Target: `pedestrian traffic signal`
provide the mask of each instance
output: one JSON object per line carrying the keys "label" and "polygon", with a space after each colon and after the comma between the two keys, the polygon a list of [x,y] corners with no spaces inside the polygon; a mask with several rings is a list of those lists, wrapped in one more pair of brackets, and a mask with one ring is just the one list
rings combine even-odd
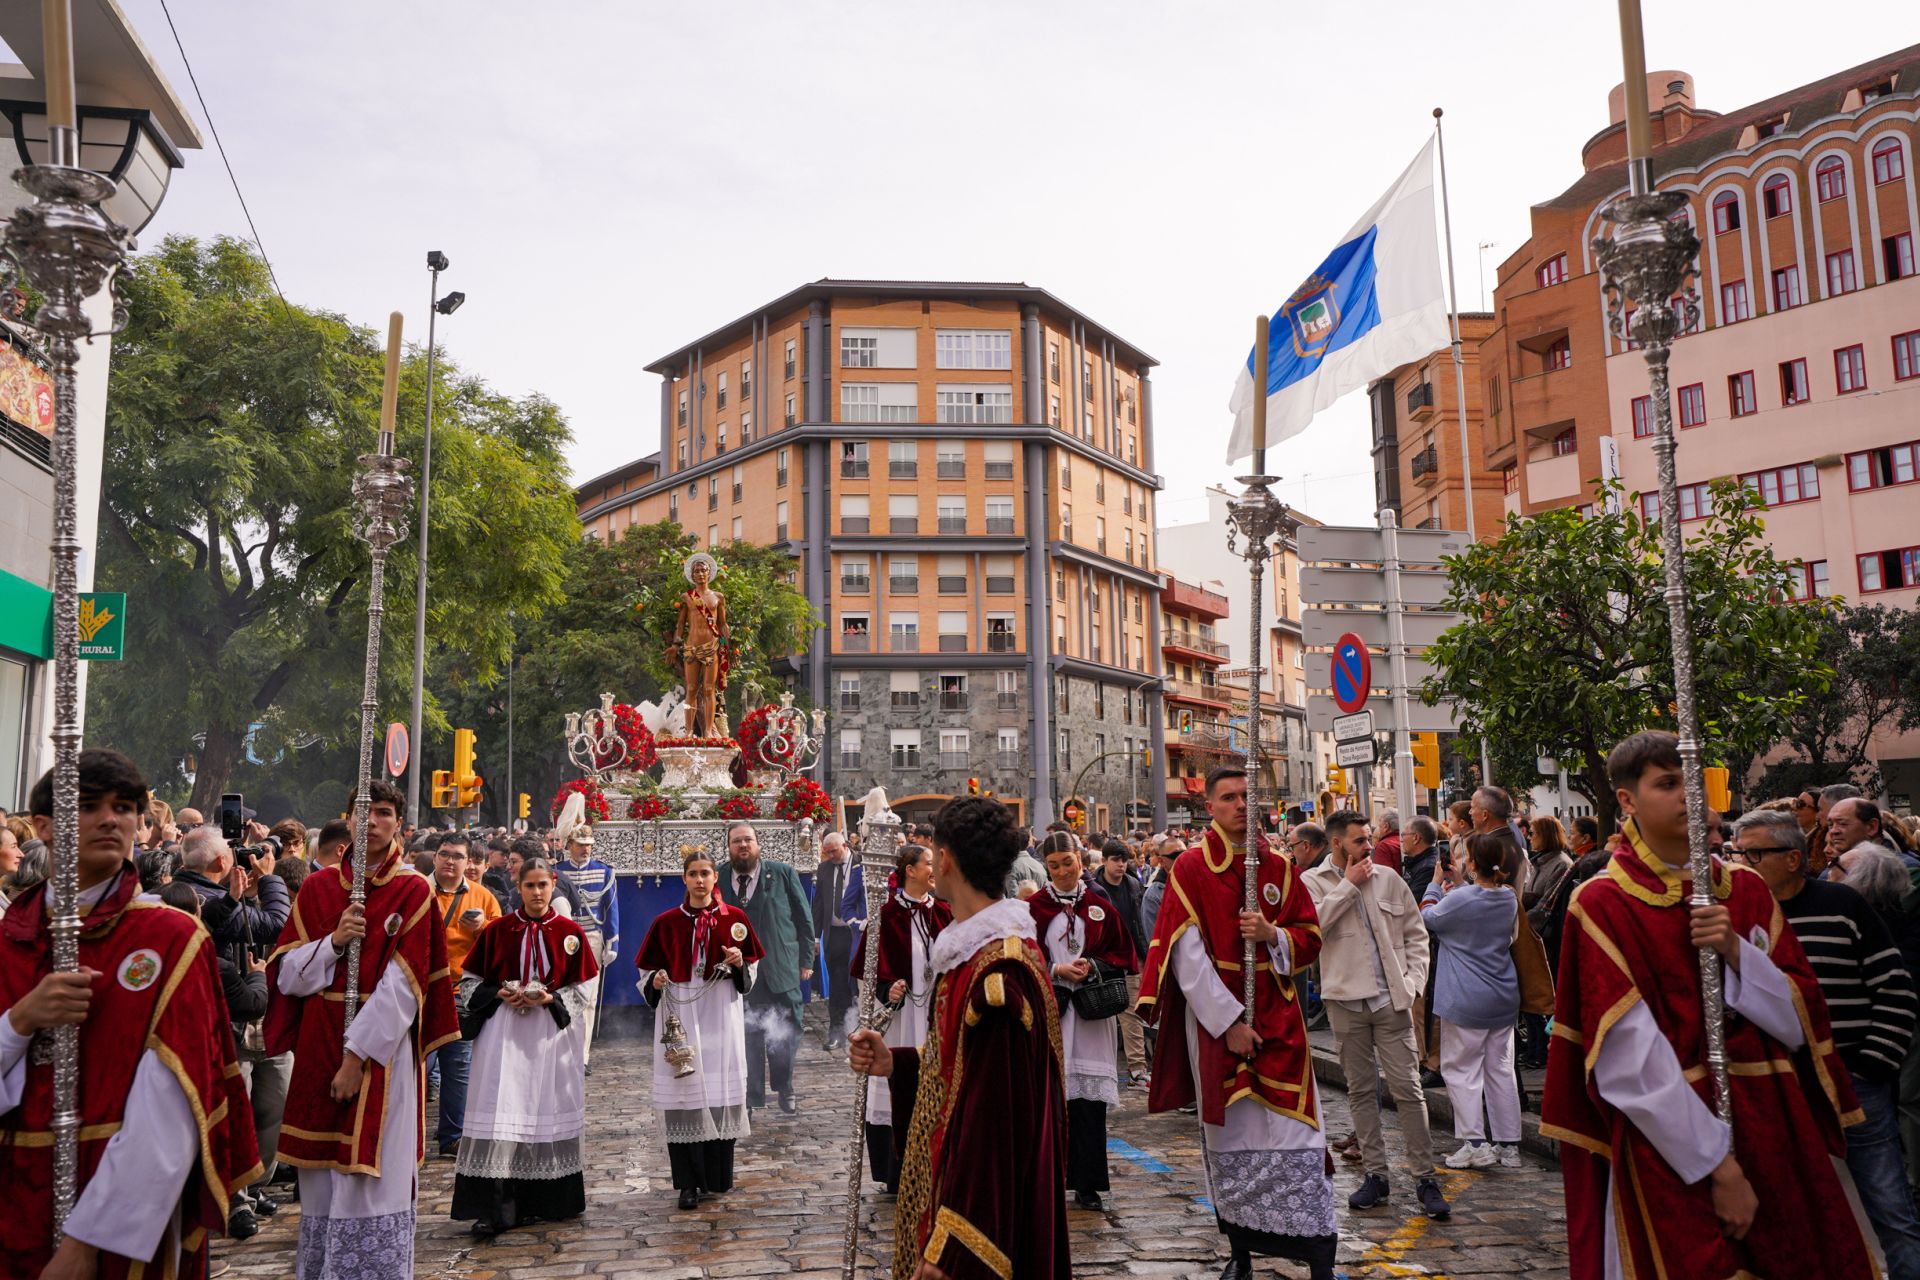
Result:
{"label": "pedestrian traffic signal", "polygon": [[1338,794],[1345,794],[1348,786],[1347,778],[1344,769],[1338,765],[1328,765],[1327,781],[1328,789]]}
{"label": "pedestrian traffic signal", "polygon": [[524,820],[530,817],[530,797],[528,793],[519,793],[517,807],[517,818]]}
{"label": "pedestrian traffic signal", "polygon": [[1438,738],[1436,732],[1412,733],[1411,750],[1415,763],[1414,776],[1417,783],[1430,789],[1438,789],[1441,781]]}
{"label": "pedestrian traffic signal", "polygon": [[446,770],[433,770],[430,806],[435,809],[449,809],[453,807],[455,798],[450,772]]}

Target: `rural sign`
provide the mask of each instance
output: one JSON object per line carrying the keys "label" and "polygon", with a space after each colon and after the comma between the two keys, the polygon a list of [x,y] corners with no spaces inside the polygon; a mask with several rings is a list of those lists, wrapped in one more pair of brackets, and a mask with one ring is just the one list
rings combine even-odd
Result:
{"label": "rural sign", "polygon": [[1371,658],[1366,646],[1358,636],[1350,632],[1340,636],[1335,645],[1332,666],[1332,687],[1335,703],[1346,714],[1356,713],[1366,704],[1372,685]]}
{"label": "rural sign", "polygon": [[124,657],[126,593],[80,592],[78,604],[78,657],[84,660],[119,661]]}

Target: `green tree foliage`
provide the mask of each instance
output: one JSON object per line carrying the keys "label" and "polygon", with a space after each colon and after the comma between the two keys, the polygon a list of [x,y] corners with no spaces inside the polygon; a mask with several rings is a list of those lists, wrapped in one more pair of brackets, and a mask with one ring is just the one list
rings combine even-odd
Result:
{"label": "green tree foliage", "polygon": [[[383,369],[380,338],[341,317],[280,302],[258,257],[238,241],[172,238],[127,269],[131,324],[115,342],[107,422],[99,586],[130,593],[129,660],[91,673],[89,737],[132,751],[163,791],[180,792],[188,760],[195,766],[190,799],[202,809],[234,780],[270,781],[289,804],[327,804],[355,772],[367,621],[368,550],[353,533],[356,457],[374,448]],[[428,666],[455,687],[496,681],[508,649],[508,610],[531,614],[559,602],[564,554],[579,536],[561,451],[569,434],[555,406],[541,398],[509,399],[441,357],[436,372]],[[405,719],[410,701],[415,544],[411,536],[388,555],[381,719]],[[400,393],[397,449],[418,462],[425,400],[425,353],[408,350]]]}
{"label": "green tree foliage", "polygon": [[1826,695],[1805,700],[1788,720],[1781,739],[1793,754],[1768,766],[1760,787],[1766,796],[1796,794],[1805,788],[1850,780],[1873,794],[1879,790],[1878,770],[1868,755],[1875,732],[1920,724],[1920,684],[1913,681],[1915,662],[1920,659],[1920,613],[1874,604],[1842,606],[1820,618],[1817,625],[1818,661],[1835,673]]}
{"label": "green tree foliage", "polygon": [[[1439,671],[1424,687],[1428,699],[1454,698],[1460,706],[1463,736],[1485,735],[1521,753],[1553,755],[1568,769],[1570,784],[1593,803],[1605,831],[1617,824],[1617,805],[1605,777],[1605,757],[1618,740],[1645,728],[1674,728],[1672,659],[1659,531],[1639,517],[1637,501],[1624,501],[1618,514],[1605,511],[1608,490],[1602,486],[1591,518],[1567,508],[1509,522],[1504,534],[1447,560],[1453,583],[1447,606],[1468,616],[1426,652]],[[1713,514],[1688,528],[1685,577],[1695,636],[1697,698],[1708,759],[1755,753],[1778,741],[1808,696],[1823,693],[1834,673],[1819,661],[1819,630],[1829,602],[1789,600],[1792,567],[1773,558],[1748,489],[1723,481],[1713,487]]]}
{"label": "green tree foliage", "polygon": [[[565,714],[596,706],[603,691],[621,702],[655,701],[680,683],[680,673],[665,660],[664,648],[673,631],[673,603],[687,586],[681,566],[699,542],[674,521],[628,527],[618,541],[578,540],[566,551],[562,601],[536,620],[518,620],[519,645],[513,699],[514,789],[531,795],[534,814],[541,815],[558,784],[577,773],[561,740]],[[804,596],[788,581],[796,562],[776,549],[736,543],[712,551],[722,568],[713,585],[726,596],[736,651],[727,695],[731,721],[735,726],[746,708],[745,682],[755,679],[769,699],[776,682],[775,660],[803,649],[820,622]],[[484,685],[442,691],[449,723],[477,729],[480,771],[490,784],[488,812],[505,821],[515,798],[504,794],[508,703],[503,679]],[[451,734],[428,734],[428,769],[450,765]]]}

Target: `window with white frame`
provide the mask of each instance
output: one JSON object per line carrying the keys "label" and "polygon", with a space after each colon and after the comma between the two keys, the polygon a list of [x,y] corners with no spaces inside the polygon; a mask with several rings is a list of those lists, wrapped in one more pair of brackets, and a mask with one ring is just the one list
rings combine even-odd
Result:
{"label": "window with white frame", "polygon": [[970,747],[970,732],[963,729],[941,729],[940,736],[941,765],[945,768],[963,768],[967,766]]}
{"label": "window with white frame", "polygon": [[861,764],[861,749],[862,737],[860,729],[842,729],[839,734],[840,754],[840,763],[843,768],[858,768]]}
{"label": "window with white frame", "polygon": [[966,500],[963,495],[942,495],[937,498],[937,531],[942,534],[965,534],[967,530],[967,519]]}
{"label": "window with white frame", "polygon": [[916,612],[895,611],[889,613],[889,639],[892,652],[918,652],[920,615]]}
{"label": "window with white frame", "polygon": [[891,706],[904,709],[917,707],[920,702],[920,677],[916,671],[894,671],[889,673],[889,700]]}
{"label": "window with white frame", "polygon": [[989,441],[984,447],[985,478],[990,479],[1012,479],[1014,472],[1014,445],[1007,441]]}
{"label": "window with white frame", "polygon": [[841,531],[845,533],[869,533],[870,519],[870,498],[865,495],[842,495],[839,500],[841,523]]}
{"label": "window with white frame", "polygon": [[889,495],[888,503],[889,511],[889,531],[894,533],[909,534],[918,532],[918,500],[916,495],[906,494]]}
{"label": "window with white frame", "polygon": [[965,385],[942,384],[936,388],[938,422],[965,424],[1010,424],[1013,420],[1011,386]]}
{"label": "window with white frame", "polygon": [[1014,503],[1011,497],[1003,497],[989,496],[985,502],[986,528],[987,534],[1012,534],[1014,530]]}
{"label": "window with white frame", "polygon": [[909,382],[895,383],[843,383],[841,387],[841,415],[844,422],[914,422],[917,417],[917,385]]}
{"label": "window with white frame", "polygon": [[937,330],[936,335],[936,367],[944,369],[1011,369],[1011,330]]}
{"label": "window with white frame", "polygon": [[912,328],[888,327],[856,327],[841,328],[841,365],[845,368],[913,369],[916,365],[917,330]]}
{"label": "window with white frame", "polygon": [[917,768],[920,764],[921,733],[918,728],[902,729],[890,729],[890,762],[893,768]]}

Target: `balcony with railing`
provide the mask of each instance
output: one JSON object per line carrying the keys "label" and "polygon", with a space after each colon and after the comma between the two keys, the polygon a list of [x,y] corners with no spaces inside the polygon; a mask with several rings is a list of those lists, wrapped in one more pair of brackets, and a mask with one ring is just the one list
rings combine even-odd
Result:
{"label": "balcony with railing", "polygon": [[894,595],[917,595],[919,590],[919,578],[915,575],[890,575],[888,579],[888,591]]}
{"label": "balcony with railing", "polygon": [[895,534],[917,534],[919,525],[918,516],[890,516],[889,521],[889,532]]}
{"label": "balcony with railing", "polygon": [[995,753],[994,763],[997,769],[1004,771],[1011,771],[1021,769],[1026,762],[1023,753],[1017,750],[1000,750]]}
{"label": "balcony with railing", "polygon": [[848,595],[863,595],[870,594],[871,588],[871,578],[865,574],[853,574],[843,573],[840,579],[841,593]]}
{"label": "balcony with railing", "polygon": [[1186,730],[1171,728],[1166,731],[1167,746],[1194,750],[1225,753],[1234,750],[1234,734],[1223,724],[1197,721]]}
{"label": "balcony with railing", "polygon": [[870,530],[870,518],[866,516],[841,516],[841,532],[849,534],[867,534]]}
{"label": "balcony with railing", "polygon": [[898,689],[890,691],[889,702],[890,707],[897,709],[914,709],[920,705],[920,693],[918,688],[902,690]]}
{"label": "balcony with railing", "polygon": [[1412,477],[1417,480],[1427,477],[1437,478],[1440,469],[1436,446],[1430,445],[1412,456],[1411,467]]}
{"label": "balcony with railing", "polygon": [[1010,575],[987,575],[985,579],[985,589],[988,594],[1012,594],[1016,591],[1015,578]]}
{"label": "balcony with railing", "polygon": [[967,638],[965,634],[949,633],[941,633],[938,637],[938,652],[967,652]]}
{"label": "balcony with railing", "polygon": [[963,515],[940,515],[937,520],[938,532],[943,535],[965,535],[967,531],[967,518]]}
{"label": "balcony with railing", "polygon": [[968,767],[970,759],[969,753],[964,750],[941,750],[939,754],[939,767],[944,770],[963,770]]}
{"label": "balcony with railing", "polygon": [[988,516],[985,521],[987,535],[1011,535],[1015,533],[1015,520],[1011,517],[998,517]]}
{"label": "balcony with railing", "polygon": [[1189,613],[1216,620],[1226,618],[1230,612],[1230,602],[1226,596],[1177,579],[1170,579],[1161,595],[1163,610],[1178,613]]}
{"label": "balcony with railing", "polygon": [[1172,698],[1199,701],[1222,706],[1232,706],[1232,693],[1228,688],[1211,683],[1206,683],[1173,678],[1164,680],[1164,695]]}
{"label": "balcony with railing", "polygon": [[964,460],[939,459],[937,463],[937,478],[944,480],[964,479],[966,475],[966,464]]}
{"label": "balcony with railing", "polygon": [[964,575],[937,575],[937,592],[942,595],[961,595],[965,593],[966,580]]}
{"label": "balcony with railing", "polygon": [[839,651],[847,653],[867,653],[872,651],[870,633],[865,631],[842,631],[840,638]]}
{"label": "balcony with railing", "polygon": [[843,479],[864,479],[869,477],[869,461],[865,459],[842,458],[840,473]]}
{"label": "balcony with railing", "polygon": [[731,500],[737,504],[742,500],[744,487],[742,482],[738,481],[734,481],[731,485]]}
{"label": "balcony with railing", "polygon": [[960,711],[969,710],[971,703],[971,694],[967,691],[943,690],[939,695],[940,709],[947,711]]}
{"label": "balcony with railing", "polygon": [[1163,648],[1179,648],[1216,660],[1225,661],[1230,651],[1229,644],[1203,632],[1170,627],[1163,629]]}
{"label": "balcony with railing", "polygon": [[1014,464],[1010,461],[987,461],[984,465],[984,476],[990,480],[1012,480],[1014,473]]}
{"label": "balcony with railing", "polygon": [[996,708],[1003,710],[1017,709],[1020,704],[1020,697],[1017,690],[1001,689],[996,692]]}
{"label": "balcony with railing", "polygon": [[784,542],[788,540],[789,534],[788,524],[785,522],[780,522],[776,524],[776,531],[775,542]]}
{"label": "balcony with railing", "polygon": [[989,631],[987,638],[987,648],[989,653],[1009,653],[1018,651],[1016,634],[1010,631]]}
{"label": "balcony with railing", "polygon": [[890,460],[888,473],[890,479],[910,479],[917,478],[917,460]]}
{"label": "balcony with railing", "polygon": [[1416,422],[1425,421],[1433,416],[1437,407],[1433,384],[1423,381],[1410,388],[1406,396],[1406,407],[1408,415]]}
{"label": "balcony with railing", "polygon": [[788,466],[779,466],[776,470],[776,487],[785,487],[789,482],[790,472]]}
{"label": "balcony with railing", "polygon": [[920,634],[916,631],[895,630],[889,633],[889,648],[892,653],[913,653],[920,651]]}
{"label": "balcony with railing", "polygon": [[841,750],[838,757],[840,769],[847,770],[859,770],[862,766],[862,752]]}

